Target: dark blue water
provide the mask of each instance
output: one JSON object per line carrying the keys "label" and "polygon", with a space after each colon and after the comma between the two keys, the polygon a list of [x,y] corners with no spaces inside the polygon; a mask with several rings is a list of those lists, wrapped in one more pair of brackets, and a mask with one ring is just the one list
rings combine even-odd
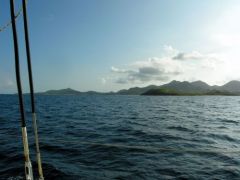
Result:
{"label": "dark blue water", "polygon": [[[240,179],[240,97],[211,96],[193,97],[161,97],[127,96],[37,96],[37,108],[40,140],[43,162],[43,168],[46,179],[128,179]],[[0,95],[0,179],[24,179],[24,162],[17,96],[11,95]],[[30,107],[26,105],[27,116],[28,134],[30,141],[31,160],[36,171],[35,151],[31,119]],[[29,98],[25,96],[27,105]]]}

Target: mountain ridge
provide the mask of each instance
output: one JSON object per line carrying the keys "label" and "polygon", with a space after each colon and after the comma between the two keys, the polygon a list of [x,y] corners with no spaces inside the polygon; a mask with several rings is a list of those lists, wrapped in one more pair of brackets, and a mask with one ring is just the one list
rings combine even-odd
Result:
{"label": "mountain ridge", "polygon": [[240,95],[240,81],[233,80],[221,86],[219,86],[215,85],[211,86],[206,83],[202,81],[196,81],[192,82],[184,81],[183,82],[179,81],[172,81],[169,83],[161,86],[156,90],[152,90],[154,89],[145,92],[141,95],[189,95]]}
{"label": "mountain ridge", "polygon": [[[178,81],[174,80],[166,84],[160,85],[151,85],[144,87],[134,87],[127,89],[123,89],[116,92],[105,92],[89,91],[83,92],[68,88],[56,90],[50,90],[43,92],[38,93],[36,94],[47,95],[151,95],[151,92],[157,93],[152,95],[167,95],[169,93],[173,95],[240,95],[240,81],[234,80],[227,83],[221,86],[213,85],[212,86],[200,80],[191,82],[185,81]],[[157,92],[159,89],[159,94]]]}

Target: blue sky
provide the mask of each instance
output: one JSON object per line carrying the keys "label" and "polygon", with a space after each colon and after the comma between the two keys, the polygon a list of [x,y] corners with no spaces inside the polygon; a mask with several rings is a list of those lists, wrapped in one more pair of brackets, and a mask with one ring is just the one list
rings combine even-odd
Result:
{"label": "blue sky", "polygon": [[[174,79],[184,81],[203,80],[211,84],[222,84],[233,79],[240,79],[238,66],[240,54],[238,51],[240,43],[240,24],[236,24],[240,17],[240,0],[203,0],[199,1],[187,0],[87,0],[45,0],[37,1],[29,0],[28,4],[29,26],[35,91],[43,91],[51,89],[59,89],[68,87],[82,91],[92,90],[103,91],[113,91],[134,86],[144,86],[150,84],[163,84]],[[11,93],[16,92],[13,49],[11,27],[0,33],[0,93]],[[21,15],[17,22],[18,33],[20,45],[23,88],[28,93],[28,88],[22,20]],[[8,1],[0,1],[0,26],[10,20],[9,6]],[[16,9],[20,8],[20,0],[16,0]]]}

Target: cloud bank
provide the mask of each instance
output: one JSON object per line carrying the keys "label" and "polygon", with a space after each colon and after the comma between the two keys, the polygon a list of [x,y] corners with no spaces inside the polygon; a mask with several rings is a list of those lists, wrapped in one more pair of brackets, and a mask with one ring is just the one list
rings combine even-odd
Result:
{"label": "cloud bank", "polygon": [[209,83],[213,82],[216,75],[209,77],[209,75],[218,71],[221,71],[222,67],[222,61],[214,54],[204,54],[197,51],[187,52],[182,52],[179,50],[175,49],[171,46],[164,46],[164,51],[162,57],[151,57],[145,60],[135,62],[126,66],[123,68],[111,67],[111,80],[116,83],[121,84],[148,84],[153,83],[157,84],[167,82],[174,79],[179,80],[204,80]]}

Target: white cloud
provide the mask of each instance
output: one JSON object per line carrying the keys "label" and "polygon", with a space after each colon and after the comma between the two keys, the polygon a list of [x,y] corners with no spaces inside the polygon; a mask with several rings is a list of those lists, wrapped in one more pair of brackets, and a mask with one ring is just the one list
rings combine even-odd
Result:
{"label": "white cloud", "polygon": [[197,51],[194,51],[190,53],[182,53],[182,52],[177,54],[177,55],[173,57],[173,59],[178,60],[198,60],[208,58],[208,57],[203,55]]}
{"label": "white cloud", "polygon": [[117,68],[112,66],[111,69],[112,72],[119,73],[126,73],[128,71],[126,70]]}
{"label": "white cloud", "polygon": [[168,81],[171,76],[180,74],[181,72],[181,68],[179,64],[175,60],[175,62],[169,58],[167,59],[162,59],[158,58],[154,57],[156,58],[150,58],[146,61],[139,61],[134,63],[128,67],[128,70],[124,69],[114,68],[112,66],[112,72],[116,75],[115,82],[118,83],[124,84],[125,83],[143,83],[151,81]]}
{"label": "white cloud", "polygon": [[157,84],[167,82],[174,79],[179,80],[203,80],[209,83],[216,83],[216,77],[221,78],[225,73],[223,72],[224,68],[224,63],[220,60],[216,54],[204,54],[197,51],[193,51],[188,53],[179,51],[175,49],[170,46],[164,46],[164,52],[162,57],[152,57],[145,60],[135,62],[123,68],[112,67],[111,70],[112,73],[111,80],[116,83],[133,85],[134,84]]}
{"label": "white cloud", "polygon": [[173,55],[178,53],[180,52],[176,49],[175,49],[170,45],[164,45],[163,49],[165,53],[169,55]]}

